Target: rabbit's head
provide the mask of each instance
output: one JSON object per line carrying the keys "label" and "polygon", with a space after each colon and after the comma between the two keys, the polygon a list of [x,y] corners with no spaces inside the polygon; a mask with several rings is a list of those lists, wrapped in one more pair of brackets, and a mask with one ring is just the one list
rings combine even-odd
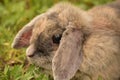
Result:
{"label": "rabbit's head", "polygon": [[[84,39],[84,33],[83,28],[84,30],[85,26],[89,24],[90,19],[88,15],[83,11],[77,8],[72,6],[69,4],[58,4],[56,5],[45,13],[42,14],[36,17],[30,22],[21,29],[16,36],[13,42],[13,47],[16,48],[28,47],[26,51],[26,54],[28,58],[30,61],[31,62],[45,69],[53,71],[53,75],[55,80],[68,80],[72,78],[80,66],[80,62],[82,61],[82,46]],[[84,23],[85,20],[85,25]]]}

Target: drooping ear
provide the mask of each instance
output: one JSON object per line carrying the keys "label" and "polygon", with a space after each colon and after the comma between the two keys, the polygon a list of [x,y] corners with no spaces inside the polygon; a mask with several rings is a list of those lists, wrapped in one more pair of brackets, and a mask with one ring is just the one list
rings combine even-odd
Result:
{"label": "drooping ear", "polygon": [[43,14],[37,16],[33,19],[20,30],[15,37],[13,42],[12,45],[13,48],[20,48],[25,47],[29,45],[30,38],[32,34],[32,29],[33,29],[36,22],[37,21],[43,17],[45,15]]}
{"label": "drooping ear", "polygon": [[82,61],[82,49],[83,37],[83,33],[79,30],[81,29],[69,28],[63,33],[62,39],[61,39],[59,47],[55,54],[55,56],[53,58],[52,64],[52,68],[53,72],[54,80],[70,80],[75,74],[78,69],[79,69],[81,61]]}

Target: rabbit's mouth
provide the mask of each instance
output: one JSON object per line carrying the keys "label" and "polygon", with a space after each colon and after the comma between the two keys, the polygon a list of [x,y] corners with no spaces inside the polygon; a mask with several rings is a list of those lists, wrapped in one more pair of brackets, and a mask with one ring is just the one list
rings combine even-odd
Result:
{"label": "rabbit's mouth", "polygon": [[44,68],[48,70],[52,70],[52,56],[50,55],[41,55],[43,56],[37,55],[32,56],[34,57],[28,57],[28,59],[31,63],[36,65],[37,66]]}
{"label": "rabbit's mouth", "polygon": [[33,65],[34,63],[36,67],[39,67],[41,72],[47,74],[52,75],[52,62],[47,58],[45,57],[47,56],[38,57],[40,56],[35,56],[31,58],[29,57],[28,56],[29,63],[30,61]]}

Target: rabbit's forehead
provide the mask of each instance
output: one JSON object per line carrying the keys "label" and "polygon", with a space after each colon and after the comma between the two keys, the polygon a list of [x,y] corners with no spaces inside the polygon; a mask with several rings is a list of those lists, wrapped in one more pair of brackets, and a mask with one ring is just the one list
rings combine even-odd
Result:
{"label": "rabbit's forehead", "polygon": [[44,31],[46,23],[46,20],[39,20],[41,21],[37,21],[33,29],[31,38],[30,43],[35,41],[40,34],[41,33]]}
{"label": "rabbit's forehead", "polygon": [[65,29],[58,24],[59,23],[53,20],[47,20],[49,19],[45,20],[41,22],[37,22],[33,30],[32,39],[31,37],[31,42],[35,42],[41,34],[44,34],[43,38],[44,37],[50,37],[55,34],[62,34]]}

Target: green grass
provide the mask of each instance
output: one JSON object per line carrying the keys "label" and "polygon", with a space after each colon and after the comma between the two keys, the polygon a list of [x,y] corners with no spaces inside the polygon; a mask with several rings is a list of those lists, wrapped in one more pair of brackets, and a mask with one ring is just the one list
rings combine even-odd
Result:
{"label": "green grass", "polygon": [[[21,28],[35,16],[44,12],[49,8],[56,3],[60,1],[67,1],[72,3],[83,9],[88,9],[94,6],[107,3],[108,2],[113,1],[111,0],[0,0],[0,80],[49,80],[47,76],[41,73],[40,69],[35,67],[34,65],[29,65],[29,63],[26,63],[25,50],[25,49],[16,50],[11,48],[11,44],[13,39],[15,35],[20,29]],[[100,78],[99,80],[101,80]]]}

